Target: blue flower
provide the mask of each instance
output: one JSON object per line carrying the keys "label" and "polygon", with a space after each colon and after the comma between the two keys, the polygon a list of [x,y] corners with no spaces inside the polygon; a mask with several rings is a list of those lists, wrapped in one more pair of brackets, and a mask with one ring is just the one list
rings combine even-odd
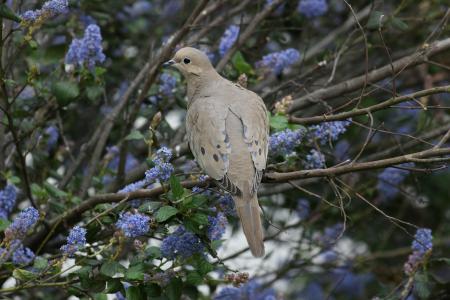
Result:
{"label": "blue flower", "polygon": [[308,200],[304,199],[299,199],[298,201],[296,210],[297,214],[301,220],[303,220],[307,219],[310,213],[310,204]]}
{"label": "blue flower", "polygon": [[150,182],[151,182],[158,179],[162,181],[167,181],[170,177],[174,170],[173,164],[162,162],[156,164],[156,166],[145,172],[146,180]]}
{"label": "blue flower", "polygon": [[322,287],[319,283],[313,282],[309,282],[304,289],[302,289],[298,295],[300,300],[301,299],[315,299],[319,300],[322,299],[326,299],[326,295]]}
{"label": "blue flower", "polygon": [[157,158],[158,158],[166,162],[169,161],[172,157],[172,152],[169,148],[162,146],[156,153]]}
{"label": "blue flower", "polygon": [[85,246],[86,242],[86,229],[83,228],[79,226],[76,226],[72,228],[72,229],[69,233],[69,234],[67,238],[67,244],[66,244],[61,247],[61,251],[71,257],[75,254],[75,252],[81,249]]}
{"label": "blue flower", "polygon": [[124,11],[131,17],[133,18],[138,17],[148,12],[152,9],[152,5],[150,2],[141,0],[133,3],[132,5],[124,7]]}
{"label": "blue flower", "polygon": [[413,243],[412,244],[412,250],[420,253],[423,254],[429,250],[432,249],[432,233],[431,229],[423,228],[419,228],[416,232]]}
{"label": "blue flower", "polygon": [[211,241],[220,240],[225,232],[226,231],[226,227],[228,223],[227,219],[224,213],[219,212],[216,217],[208,216],[209,225],[207,233],[208,237]]}
{"label": "blue flower", "polygon": [[336,141],[340,135],[346,131],[348,126],[351,124],[351,120],[345,120],[347,121],[342,121],[326,122],[319,125],[315,125],[308,128],[311,136],[311,138],[320,140],[321,144],[323,145],[332,141]]}
{"label": "blue flower", "polygon": [[7,219],[12,211],[16,202],[17,196],[17,191],[15,186],[11,184],[7,184],[3,190],[0,190],[0,218]]}
{"label": "blue flower", "polygon": [[27,233],[35,224],[39,218],[39,213],[34,207],[29,207],[20,212],[18,216],[14,219],[13,223],[6,229],[5,234],[9,239],[20,239],[24,237]]}
{"label": "blue flower", "polygon": [[55,16],[59,14],[64,14],[68,12],[68,0],[51,0],[46,2],[45,2],[41,9],[27,11],[22,14],[22,18],[27,22],[36,22],[39,18],[46,19]]}
{"label": "blue flower", "polygon": [[226,194],[221,196],[220,196],[217,201],[218,203],[219,209],[227,215],[230,216],[237,216],[237,213],[236,213],[234,200],[232,198],[230,194]]}
{"label": "blue flower", "polygon": [[255,280],[252,280],[238,288],[232,287],[226,287],[220,290],[220,292],[212,299],[217,300],[276,300],[277,298],[276,292],[273,288],[263,289],[262,285]]}
{"label": "blue flower", "polygon": [[119,214],[119,219],[116,223],[116,227],[120,229],[126,236],[132,238],[144,235],[148,233],[149,227],[150,217],[142,214],[138,213],[133,214],[129,212]]}
{"label": "blue flower", "polygon": [[298,129],[294,131],[290,129],[285,130],[280,132],[277,132],[271,135],[269,141],[269,152],[273,155],[280,155],[284,156],[292,153],[296,147],[300,144],[304,136],[304,129]]}
{"label": "blue flower", "polygon": [[300,59],[300,53],[296,49],[291,48],[278,52],[276,52],[263,56],[262,60],[256,64],[263,67],[270,68],[275,75],[281,74],[283,70],[293,64]]}
{"label": "blue flower", "polygon": [[364,293],[366,289],[365,288],[368,283],[372,278],[372,275],[368,274],[356,274],[352,272],[347,268],[338,268],[333,270],[332,274],[335,279],[335,288],[336,292],[341,293],[345,293],[345,295],[352,299],[363,299]]}
{"label": "blue flower", "polygon": [[[383,195],[384,198],[389,200],[395,198],[399,192],[399,186],[404,180],[410,172],[407,170],[396,168],[389,167],[384,170],[378,175],[378,179],[377,188],[378,192]],[[403,164],[399,166],[408,167],[413,166],[411,164]]]}
{"label": "blue flower", "polygon": [[140,189],[144,188],[148,183],[146,179],[144,179],[130,184],[119,190],[118,193],[128,193],[133,192]]}
{"label": "blue flower", "polygon": [[193,255],[193,254],[203,252],[204,246],[198,237],[194,234],[186,230],[184,226],[179,226],[175,232],[164,239],[161,246],[161,252],[163,256],[169,259],[173,259],[180,255],[183,258],[187,258]]}
{"label": "blue flower", "polygon": [[240,30],[239,26],[234,25],[230,25],[226,30],[220,41],[219,48],[219,52],[221,56],[224,56],[237,40],[239,35]]}
{"label": "blue flower", "polygon": [[297,8],[300,14],[304,15],[307,18],[313,18],[318,17],[323,15],[327,12],[328,8],[328,5],[326,0],[301,0]]}
{"label": "blue flower", "polygon": [[81,66],[86,65],[89,69],[93,69],[97,62],[101,63],[105,61],[105,56],[103,52],[102,43],[102,38],[101,34],[100,29],[97,24],[90,24],[86,29],[84,33],[84,37],[81,39],[74,39],[71,44],[65,58],[66,63]]}
{"label": "blue flower", "polygon": [[310,154],[306,155],[306,160],[304,164],[305,168],[308,169],[317,169],[324,168],[325,166],[325,156],[320,152],[315,149],[310,150]]}
{"label": "blue flower", "polygon": [[325,228],[323,233],[318,237],[318,241],[324,248],[328,248],[335,244],[337,240],[343,231],[344,227],[343,223],[338,223],[334,225],[329,227]]}
{"label": "blue flower", "polygon": [[47,142],[47,150],[51,150],[56,146],[59,136],[59,131],[57,127],[53,125],[51,125],[45,129],[45,133],[48,137]]}
{"label": "blue flower", "polygon": [[161,73],[160,81],[161,83],[159,87],[159,91],[163,96],[170,97],[172,96],[177,83],[177,81],[176,77],[172,75],[167,73],[163,73],[162,75]]}
{"label": "blue flower", "polygon": [[27,265],[31,263],[34,260],[35,256],[34,252],[30,249],[26,247],[24,247],[20,242],[20,244],[13,252],[11,260],[13,264],[19,266],[23,265]]}

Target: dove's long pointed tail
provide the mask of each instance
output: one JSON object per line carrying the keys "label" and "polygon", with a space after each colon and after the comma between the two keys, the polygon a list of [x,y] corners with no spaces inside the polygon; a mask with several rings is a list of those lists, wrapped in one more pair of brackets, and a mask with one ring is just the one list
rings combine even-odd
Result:
{"label": "dove's long pointed tail", "polygon": [[233,197],[238,215],[242,224],[243,230],[252,253],[256,257],[260,257],[264,256],[265,252],[263,240],[263,232],[259,208],[258,201],[256,193],[252,196],[247,197],[243,197],[235,196]]}

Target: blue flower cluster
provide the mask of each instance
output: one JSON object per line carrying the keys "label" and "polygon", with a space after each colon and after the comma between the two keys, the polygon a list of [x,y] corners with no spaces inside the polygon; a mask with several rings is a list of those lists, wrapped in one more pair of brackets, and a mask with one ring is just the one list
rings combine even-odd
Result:
{"label": "blue flower cluster", "polygon": [[74,39],[71,44],[67,53],[65,60],[66,64],[71,64],[80,66],[80,67],[86,64],[87,67],[92,70],[95,66],[97,62],[101,63],[105,61],[105,56],[103,52],[102,43],[102,38],[99,26],[95,24],[90,24],[85,30],[83,39]]}
{"label": "blue flower cluster", "polygon": [[15,186],[11,184],[7,184],[3,190],[0,190],[0,218],[7,219],[12,211],[16,202],[17,195],[17,191]]}
{"label": "blue flower cluster", "polygon": [[304,167],[307,169],[317,169],[324,168],[325,164],[325,157],[322,153],[315,149],[312,149],[309,154],[306,155],[306,159],[304,163]]}
{"label": "blue flower cluster", "polygon": [[305,131],[302,129],[292,130],[287,128],[286,130],[274,133],[270,136],[269,143],[269,152],[273,155],[280,155],[284,156],[292,153],[296,147],[300,144],[304,136]]}
{"label": "blue flower cluster", "polygon": [[116,223],[116,227],[120,229],[124,234],[127,237],[133,238],[147,234],[149,230],[150,226],[149,221],[150,223],[150,217],[139,213],[134,214],[130,212],[120,213],[119,219]]}
{"label": "blue flower cluster", "polygon": [[72,257],[75,253],[77,251],[81,249],[85,246],[86,242],[86,229],[83,228],[79,226],[76,226],[71,229],[67,238],[67,243],[61,247],[61,251],[65,254],[66,254],[70,257]]}
{"label": "blue flower cluster", "polygon": [[299,199],[297,205],[296,210],[298,217],[302,220],[303,220],[307,219],[310,213],[310,209],[311,210],[309,201],[305,199]]}
{"label": "blue flower cluster", "polygon": [[432,243],[432,233],[431,229],[423,228],[419,228],[416,232],[413,243],[412,244],[412,250],[420,253],[423,254],[429,250],[432,249],[433,244]]}
{"label": "blue flower cluster", "polygon": [[336,141],[340,135],[346,131],[348,126],[351,124],[351,120],[346,120],[344,121],[325,122],[319,125],[310,126],[308,129],[310,133],[311,138],[313,139],[315,138],[319,140],[322,145]]}
{"label": "blue flower cluster", "polygon": [[20,212],[19,214],[13,221],[5,231],[5,235],[9,240],[18,239],[22,239],[35,224],[39,218],[39,213],[34,207],[29,207]]}
{"label": "blue flower cluster", "polygon": [[239,36],[240,29],[239,26],[234,25],[230,25],[226,30],[223,35],[220,41],[219,48],[219,52],[221,56],[224,56],[237,40]]}
{"label": "blue flower cluster", "polygon": [[12,255],[12,259],[11,260],[13,264],[19,266],[23,265],[27,265],[31,263],[34,260],[35,256],[34,252],[30,249],[26,247],[24,247],[22,243],[19,242],[21,241],[16,241],[16,243],[18,242],[20,243],[13,253]]}
{"label": "blue flower cluster", "polygon": [[303,15],[307,18],[313,18],[318,17],[323,15],[327,12],[328,8],[327,0],[301,0],[298,5],[297,9],[299,13]]}
{"label": "blue flower cluster", "polygon": [[48,18],[53,17],[59,14],[63,14],[68,12],[68,0],[51,0],[45,2],[41,9],[25,11],[22,15],[23,20],[30,23],[35,22],[39,19],[43,20]]}
{"label": "blue flower cluster", "polygon": [[423,228],[416,229],[417,230],[411,247],[413,251],[411,255],[409,255],[408,260],[404,265],[404,271],[408,276],[413,275],[420,264],[423,260],[426,253],[431,250],[433,246],[432,241],[432,233],[431,229]]}
{"label": "blue flower cluster", "polygon": [[200,240],[196,235],[191,232],[186,230],[184,226],[179,226],[175,232],[167,237],[162,241],[161,252],[163,256],[169,259],[173,259],[179,256],[183,258],[187,258],[193,255],[193,254],[203,252],[204,246]]}
{"label": "blue flower cluster", "polygon": [[13,240],[9,243],[7,243],[7,248],[0,248],[0,265],[10,259],[14,265],[21,266],[30,264],[34,260],[35,256],[32,250],[28,248],[23,246],[22,242],[19,240]]}
{"label": "blue flower cluster", "polygon": [[173,165],[168,162],[171,158],[172,154],[171,150],[165,147],[161,147],[156,153],[156,157],[153,161],[155,164],[155,166],[149,170],[145,172],[146,179],[148,182],[152,182],[158,179],[162,181],[167,181],[170,177],[174,170]]}
{"label": "blue flower cluster", "polygon": [[224,213],[220,212],[219,212],[216,217],[208,216],[209,225],[207,233],[208,237],[211,241],[220,240],[224,234],[226,230],[226,226],[228,225],[228,222],[226,217]]}
{"label": "blue flower cluster", "polygon": [[237,216],[234,200],[232,198],[230,194],[227,194],[220,196],[217,200],[219,208],[219,209],[227,215],[230,216]]}
{"label": "blue flower cluster", "polygon": [[335,225],[328,227],[325,228],[323,233],[319,236],[317,240],[320,245],[325,248],[328,248],[335,244],[337,240],[341,234],[344,228],[344,224],[340,223],[335,224]]}
{"label": "blue flower cluster", "polygon": [[226,287],[220,290],[220,292],[212,299],[217,300],[276,300],[277,298],[276,291],[272,288],[264,289],[260,283],[255,280],[252,280],[238,288],[234,287]]}
{"label": "blue flower cluster", "polygon": [[[407,170],[389,167],[384,170],[378,175],[378,179],[377,188],[378,192],[384,196],[382,197],[388,200],[395,198],[399,192],[399,186],[404,180],[410,172]],[[403,164],[399,166],[408,167],[413,166],[410,164]]]}
{"label": "blue flower cluster", "polygon": [[263,56],[262,60],[257,63],[258,66],[265,67],[271,69],[275,75],[280,75],[284,69],[288,67],[296,62],[300,59],[300,53],[296,49],[291,48],[278,52],[271,53],[267,55]]}
{"label": "blue flower cluster", "polygon": [[50,151],[55,148],[59,138],[59,131],[57,127],[53,125],[51,125],[45,129],[45,134],[48,136],[47,141],[47,150]]}
{"label": "blue flower cluster", "polygon": [[177,83],[177,81],[176,77],[168,73],[163,73],[160,78],[161,83],[159,87],[159,91],[163,96],[170,97],[172,96]]}

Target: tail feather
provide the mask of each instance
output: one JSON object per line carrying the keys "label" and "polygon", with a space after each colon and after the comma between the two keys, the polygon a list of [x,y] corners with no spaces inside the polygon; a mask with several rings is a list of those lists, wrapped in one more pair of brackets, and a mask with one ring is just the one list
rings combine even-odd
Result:
{"label": "tail feather", "polygon": [[258,257],[262,257],[265,253],[263,239],[263,232],[259,208],[258,201],[256,194],[250,197],[250,199],[242,197],[237,196],[233,197],[238,215],[242,224],[243,230],[253,256]]}

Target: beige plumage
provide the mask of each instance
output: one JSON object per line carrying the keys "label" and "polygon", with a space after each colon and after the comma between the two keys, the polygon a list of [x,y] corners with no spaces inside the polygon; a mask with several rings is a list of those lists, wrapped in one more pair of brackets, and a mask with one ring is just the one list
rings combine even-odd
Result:
{"label": "beige plumage", "polygon": [[178,50],[173,59],[166,63],[175,67],[184,75],[187,81],[188,107],[186,122],[187,135],[190,147],[201,168],[211,177],[216,180],[219,186],[231,193],[249,245],[253,255],[259,257],[264,255],[263,233],[257,196],[257,192],[266,164],[268,148],[268,136],[269,132],[267,110],[261,98],[256,94],[244,88],[221,77],[212,66],[207,56],[202,52],[193,48],[187,47]]}

